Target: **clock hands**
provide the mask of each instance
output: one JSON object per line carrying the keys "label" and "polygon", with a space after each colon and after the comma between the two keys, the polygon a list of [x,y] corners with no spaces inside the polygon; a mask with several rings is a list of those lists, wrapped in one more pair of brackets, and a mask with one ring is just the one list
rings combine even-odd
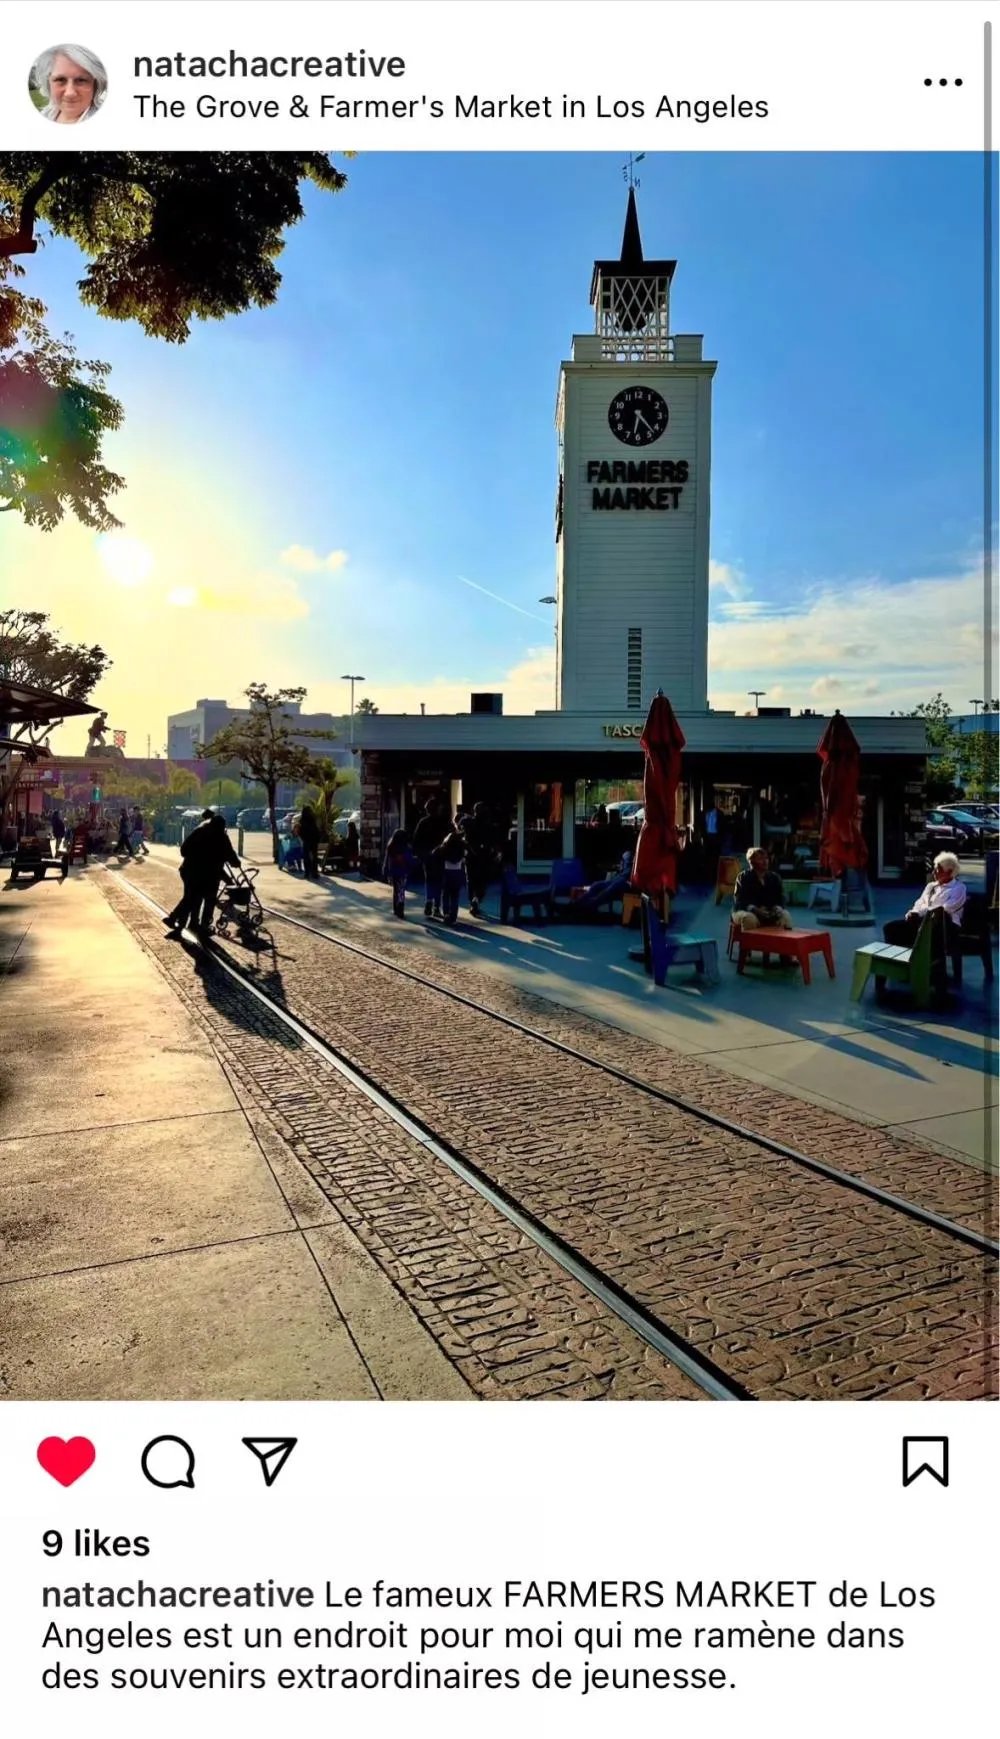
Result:
{"label": "clock hands", "polygon": [[636,409],[635,414],[634,432],[638,431],[640,423],[652,434],[652,426],[648,421],[640,410]]}

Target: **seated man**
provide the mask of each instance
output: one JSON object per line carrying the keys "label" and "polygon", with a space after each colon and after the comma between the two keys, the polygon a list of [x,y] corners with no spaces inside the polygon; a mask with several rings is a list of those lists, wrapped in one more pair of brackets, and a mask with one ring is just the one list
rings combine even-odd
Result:
{"label": "seated man", "polygon": [[794,924],[783,906],[783,888],[779,875],[769,868],[768,852],[756,845],[747,852],[748,867],[737,878],[734,891],[732,921],[737,930],[752,930],[763,927],[791,930]]}
{"label": "seated man", "polygon": [[968,890],[958,876],[959,860],[955,854],[945,851],[934,858],[933,865],[934,876],[903,918],[885,923],[883,934],[886,942],[907,947],[913,947],[923,919],[930,913],[939,913],[940,917],[933,926],[931,951],[932,977],[937,991],[943,989],[947,954],[950,948],[953,930],[959,928]]}

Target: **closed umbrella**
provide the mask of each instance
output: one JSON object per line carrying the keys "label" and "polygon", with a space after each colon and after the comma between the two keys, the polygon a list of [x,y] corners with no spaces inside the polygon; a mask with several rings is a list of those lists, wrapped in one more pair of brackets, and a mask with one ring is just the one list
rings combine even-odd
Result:
{"label": "closed umbrella", "polygon": [[849,723],[837,710],[829,722],[817,750],[822,765],[820,779],[822,810],[822,825],[820,847],[820,867],[837,879],[848,870],[864,871],[868,854],[860,823],[859,783],[860,773],[860,749]]}
{"label": "closed umbrella", "polygon": [[631,873],[631,884],[636,889],[658,899],[665,893],[676,894],[678,885],[679,840],[675,822],[676,796],[681,774],[681,758],[685,738],[668,699],[659,690],[651,703],[640,741],[645,755],[644,786],[644,819],[639,835]]}

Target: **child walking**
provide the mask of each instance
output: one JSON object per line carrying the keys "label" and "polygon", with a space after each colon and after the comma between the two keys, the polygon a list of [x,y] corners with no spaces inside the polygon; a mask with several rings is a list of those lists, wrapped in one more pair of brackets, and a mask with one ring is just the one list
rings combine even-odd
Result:
{"label": "child walking", "polygon": [[453,926],[457,921],[461,892],[465,877],[466,840],[456,818],[455,824],[438,849],[443,868],[442,887],[443,918],[446,925]]}

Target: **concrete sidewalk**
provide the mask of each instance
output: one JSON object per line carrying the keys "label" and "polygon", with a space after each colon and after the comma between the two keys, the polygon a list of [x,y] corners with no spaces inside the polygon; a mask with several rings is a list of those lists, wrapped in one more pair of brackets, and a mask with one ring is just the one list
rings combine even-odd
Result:
{"label": "concrete sidewalk", "polygon": [[216,1052],[168,983],[100,894],[95,878],[108,872],[98,865],[67,880],[8,890],[0,898],[0,1016],[4,1033],[0,1089],[0,1395],[20,1399],[342,1399],[471,1398],[470,1390],[287,1147],[237,1100]]}

